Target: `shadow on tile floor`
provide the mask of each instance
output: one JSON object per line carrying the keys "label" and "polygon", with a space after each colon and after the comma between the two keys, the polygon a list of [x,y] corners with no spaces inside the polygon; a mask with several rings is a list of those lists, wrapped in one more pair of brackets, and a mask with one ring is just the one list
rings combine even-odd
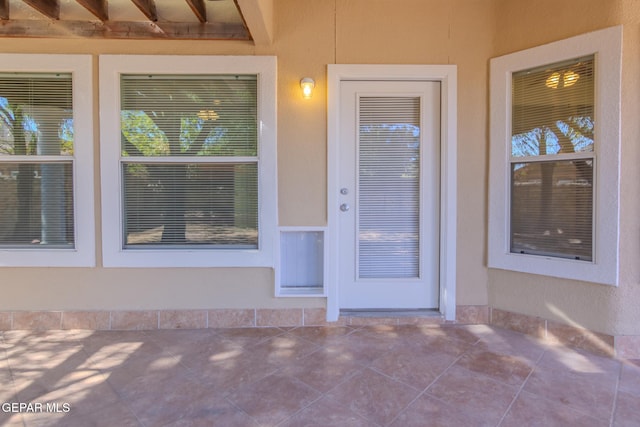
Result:
{"label": "shadow on tile floor", "polygon": [[391,426],[395,427],[462,426],[640,426],[640,361],[622,361],[543,342],[525,335],[485,325],[432,325],[424,326],[364,326],[126,331],[10,331],[0,334],[0,426],[322,426]]}

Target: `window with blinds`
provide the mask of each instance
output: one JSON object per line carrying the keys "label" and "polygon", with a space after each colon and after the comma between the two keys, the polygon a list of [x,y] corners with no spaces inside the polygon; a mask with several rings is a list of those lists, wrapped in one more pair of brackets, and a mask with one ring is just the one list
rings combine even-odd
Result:
{"label": "window with blinds", "polygon": [[257,79],[254,75],[131,75],[121,75],[121,154],[120,159],[122,190],[123,246],[129,249],[170,247],[243,249],[258,247],[258,168]]}
{"label": "window with blinds", "polygon": [[511,252],[592,261],[593,257],[594,191],[594,165],[595,161],[594,138],[594,55],[533,69],[512,73],[512,124],[510,169],[511,173],[511,209],[510,240]]}
{"label": "window with blinds", "polygon": [[0,248],[28,248],[39,247],[53,249],[59,248],[70,249],[75,248],[74,191],[74,130],[71,73],[0,73]]}
{"label": "window with blinds", "polygon": [[420,97],[361,97],[359,101],[359,131],[358,218],[359,240],[358,270],[360,278],[419,278],[420,249]]}

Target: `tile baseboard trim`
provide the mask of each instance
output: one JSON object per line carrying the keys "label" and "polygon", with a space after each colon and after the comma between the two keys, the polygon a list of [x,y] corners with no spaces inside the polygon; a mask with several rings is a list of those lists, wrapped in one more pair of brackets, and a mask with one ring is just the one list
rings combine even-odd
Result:
{"label": "tile baseboard trim", "polygon": [[533,336],[552,344],[559,344],[587,351],[594,354],[611,357],[618,357],[630,359],[640,358],[640,336],[634,337],[638,339],[634,348],[631,338],[627,340],[628,346],[624,357],[618,344],[618,337],[593,331],[588,329],[552,321],[540,317],[516,313],[490,307],[490,317],[489,324],[495,326]]}
{"label": "tile baseboard trim", "polygon": [[456,322],[446,322],[441,315],[411,315],[395,316],[391,313],[370,314],[366,316],[346,313],[335,322],[327,322],[325,308],[245,309],[144,310],[90,311],[0,311],[0,331],[19,330],[31,330],[35,331],[83,329],[88,330],[140,330],[262,327],[337,326],[405,325],[429,326],[449,323],[462,324],[488,324],[539,338],[551,343],[561,344],[598,354],[626,359],[640,359],[640,335],[613,336],[533,316],[501,310],[484,305],[457,306]]}
{"label": "tile baseboard trim", "polygon": [[143,310],[91,311],[0,311],[0,331],[19,330],[31,330],[35,331],[80,329],[89,330],[144,330],[167,329],[239,328],[244,327],[286,327],[327,325],[324,308],[298,309],[260,309]]}

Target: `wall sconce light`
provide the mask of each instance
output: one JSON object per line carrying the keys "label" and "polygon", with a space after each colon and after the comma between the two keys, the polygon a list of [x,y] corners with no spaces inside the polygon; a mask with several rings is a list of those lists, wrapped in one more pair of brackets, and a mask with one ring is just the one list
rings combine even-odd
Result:
{"label": "wall sconce light", "polygon": [[313,90],[315,86],[315,82],[312,78],[308,77],[307,77],[300,79],[300,86],[302,90],[303,96],[303,98],[308,99],[312,97]]}
{"label": "wall sconce light", "polygon": [[577,82],[579,78],[579,74],[573,71],[569,70],[561,73],[557,72],[552,73],[546,80],[545,84],[547,87],[555,89],[559,87],[568,87],[572,86]]}

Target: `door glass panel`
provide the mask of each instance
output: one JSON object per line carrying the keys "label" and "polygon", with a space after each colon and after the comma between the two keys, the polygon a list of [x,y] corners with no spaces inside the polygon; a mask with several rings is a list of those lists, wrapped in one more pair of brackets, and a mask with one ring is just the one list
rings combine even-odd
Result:
{"label": "door glass panel", "polygon": [[420,97],[361,97],[359,101],[358,156],[358,278],[419,278],[420,231],[419,227],[420,209]]}

